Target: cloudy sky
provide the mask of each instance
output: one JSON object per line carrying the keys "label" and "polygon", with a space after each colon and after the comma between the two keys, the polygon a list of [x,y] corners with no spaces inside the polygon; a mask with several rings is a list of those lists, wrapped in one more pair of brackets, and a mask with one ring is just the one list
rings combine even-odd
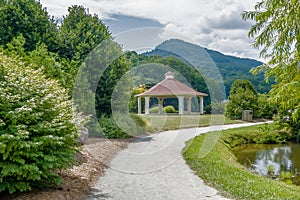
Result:
{"label": "cloudy sky", "polygon": [[116,35],[123,31],[130,30],[134,28],[153,27],[157,27],[175,32],[188,38],[201,46],[219,51],[225,54],[258,59],[258,51],[250,47],[252,40],[248,38],[247,34],[251,25],[250,21],[243,21],[240,14],[245,10],[252,10],[257,0],[165,0],[63,0],[40,0],[41,4],[46,7],[49,14],[59,18],[67,14],[67,8],[72,5],[82,5],[88,8],[90,13],[97,13],[100,18],[108,25],[111,32]]}

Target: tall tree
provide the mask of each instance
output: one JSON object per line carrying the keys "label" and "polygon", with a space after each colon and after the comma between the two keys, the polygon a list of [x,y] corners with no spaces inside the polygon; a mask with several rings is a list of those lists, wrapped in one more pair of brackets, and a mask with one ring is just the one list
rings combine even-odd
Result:
{"label": "tall tree", "polygon": [[59,53],[62,57],[72,59],[76,59],[83,60],[91,50],[95,48],[102,41],[111,37],[111,36],[107,28],[98,17],[97,15],[93,15],[89,14],[87,9],[82,6],[75,5],[68,9],[68,15],[64,18],[62,23],[59,29]]}
{"label": "tall tree", "polygon": [[57,33],[57,29],[53,19],[50,18],[46,10],[42,8],[42,5],[38,2],[34,0],[0,0],[0,44],[5,46],[15,37],[21,35],[26,39],[25,45],[24,46],[26,51],[30,51],[34,49],[37,43],[42,42],[48,46],[49,50],[53,51],[56,49]]}
{"label": "tall tree", "polygon": [[226,116],[227,116],[233,119],[241,119],[242,117],[242,111],[245,110],[253,110],[254,114],[255,115],[256,115],[257,103],[258,95],[257,97],[257,92],[249,80],[237,80],[232,84],[230,92],[229,101],[226,106]]}
{"label": "tall tree", "polygon": [[242,15],[243,19],[250,19],[256,22],[252,27],[249,33],[249,37],[254,37],[254,47],[261,49],[260,55],[268,60],[268,62],[254,71],[266,70],[266,75],[267,79],[274,75],[276,83],[270,92],[271,100],[277,104],[280,117],[282,122],[290,127],[295,135],[300,135],[300,81],[300,0],[263,0],[256,4],[254,11],[245,11]]}

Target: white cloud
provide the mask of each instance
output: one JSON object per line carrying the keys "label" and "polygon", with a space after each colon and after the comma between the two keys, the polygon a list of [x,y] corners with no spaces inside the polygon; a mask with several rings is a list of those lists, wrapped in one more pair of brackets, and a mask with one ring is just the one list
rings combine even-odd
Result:
{"label": "white cloud", "polygon": [[164,25],[166,29],[176,32],[187,37],[205,47],[221,51],[223,53],[245,57],[258,58],[258,51],[250,48],[251,41],[247,36],[248,29],[250,28],[250,23],[241,20],[241,12],[245,10],[252,10],[257,0],[250,0],[246,1],[236,0],[213,0],[209,1],[205,0],[68,0],[64,1],[58,0],[41,0],[41,3],[48,8],[49,13],[59,17],[67,14],[67,7],[71,5],[79,4],[89,8],[90,13],[96,12],[100,17],[105,18],[106,14],[117,14],[133,16],[153,19]]}

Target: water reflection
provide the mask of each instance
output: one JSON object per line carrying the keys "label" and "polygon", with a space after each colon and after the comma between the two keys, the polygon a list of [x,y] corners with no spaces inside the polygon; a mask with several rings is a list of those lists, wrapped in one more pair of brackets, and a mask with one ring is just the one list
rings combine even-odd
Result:
{"label": "water reflection", "polygon": [[235,150],[235,154],[241,164],[245,166],[249,169],[259,174],[264,176],[268,176],[268,169],[271,166],[273,172],[272,172],[274,176],[278,176],[281,171],[292,172],[296,177],[295,184],[300,184],[300,175],[297,173],[300,168],[300,145],[298,144],[291,143],[284,145],[259,145],[255,144],[249,145],[244,145],[240,147]]}
{"label": "water reflection", "polygon": [[266,176],[268,173],[268,166],[273,166],[274,168],[274,173],[275,175],[279,175],[280,171],[284,170],[285,171],[290,171],[292,170],[293,162],[291,159],[292,148],[288,146],[284,146],[286,147],[276,147],[272,149],[258,150],[255,157],[254,166],[258,173]]}

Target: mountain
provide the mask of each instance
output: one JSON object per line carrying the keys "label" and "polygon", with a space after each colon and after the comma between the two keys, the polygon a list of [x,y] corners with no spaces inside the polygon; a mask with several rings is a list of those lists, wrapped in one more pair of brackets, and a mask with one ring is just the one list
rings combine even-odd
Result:
{"label": "mountain", "polygon": [[225,55],[217,51],[212,50],[204,48],[200,46],[193,44],[177,39],[172,39],[163,42],[159,45],[153,50],[149,52],[143,53],[144,56],[158,56],[167,57],[172,56],[180,59],[191,66],[200,69],[201,74],[205,74],[205,76],[209,76],[213,77],[219,73],[215,73],[218,69],[222,77],[224,84],[226,94],[228,97],[231,85],[235,80],[240,79],[245,79],[251,81],[254,86],[259,93],[267,93],[271,88],[271,84],[267,84],[264,79],[264,75],[265,74],[261,73],[255,76],[250,73],[249,70],[262,64],[262,62],[252,59],[245,58],[241,58],[233,56]]}

